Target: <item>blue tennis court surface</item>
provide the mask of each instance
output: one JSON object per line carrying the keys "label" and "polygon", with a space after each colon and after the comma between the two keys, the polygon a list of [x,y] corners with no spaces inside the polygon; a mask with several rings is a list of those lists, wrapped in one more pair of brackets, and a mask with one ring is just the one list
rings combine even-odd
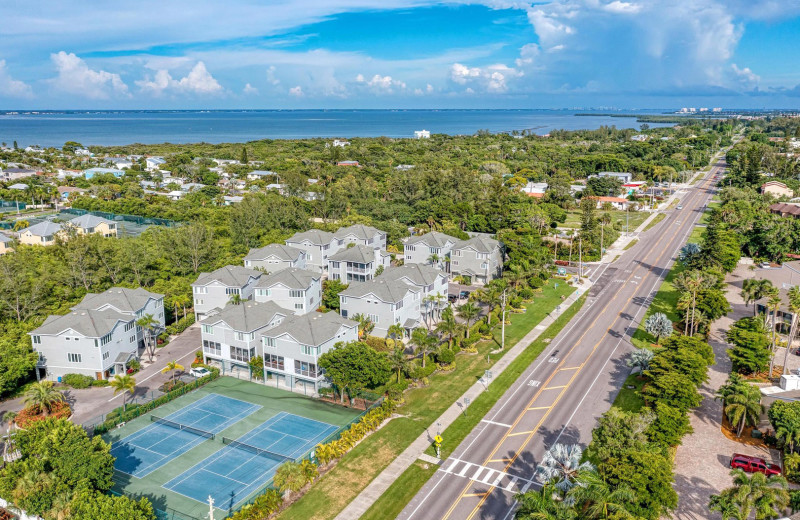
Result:
{"label": "blue tennis court surface", "polygon": [[[207,440],[205,436],[162,423],[154,422],[152,424],[112,444],[111,453],[116,459],[114,469],[138,478],[145,476],[175,458]],[[261,406],[216,394],[209,394],[195,402],[165,417],[168,421],[213,434],[217,434],[261,408]]]}
{"label": "blue tennis court surface", "polygon": [[234,444],[228,445],[167,483],[163,487],[205,504],[209,495],[214,499],[216,506],[222,509],[234,508],[251,494],[265,486],[273,476],[276,468],[286,460],[299,458],[337,429],[337,426],[282,412],[235,440],[258,449],[273,452],[277,455],[263,453],[257,454]]}

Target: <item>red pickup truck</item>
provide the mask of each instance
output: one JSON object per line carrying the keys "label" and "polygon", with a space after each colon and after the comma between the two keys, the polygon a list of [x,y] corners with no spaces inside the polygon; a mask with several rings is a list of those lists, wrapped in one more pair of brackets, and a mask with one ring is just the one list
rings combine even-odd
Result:
{"label": "red pickup truck", "polygon": [[759,472],[768,476],[775,475],[779,475],[783,474],[779,465],[767,463],[764,459],[740,454],[734,454],[731,459],[730,467],[733,469],[741,469],[746,472]]}

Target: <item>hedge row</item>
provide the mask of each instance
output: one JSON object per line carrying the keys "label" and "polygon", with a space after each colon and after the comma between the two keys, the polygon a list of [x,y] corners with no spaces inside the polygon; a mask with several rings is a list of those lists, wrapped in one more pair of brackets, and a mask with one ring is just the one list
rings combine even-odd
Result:
{"label": "hedge row", "polygon": [[189,327],[195,323],[195,318],[194,314],[190,314],[178,320],[172,324],[166,327],[166,332],[170,335],[175,335],[179,334],[183,332]]}
{"label": "hedge row", "polygon": [[219,376],[219,369],[210,366],[211,373],[186,385],[176,389],[136,408],[125,411],[118,417],[112,419],[108,419],[101,424],[95,426],[94,433],[99,434],[105,433],[112,429],[122,422],[127,422],[153,410],[158,407],[190,392],[218,378]]}

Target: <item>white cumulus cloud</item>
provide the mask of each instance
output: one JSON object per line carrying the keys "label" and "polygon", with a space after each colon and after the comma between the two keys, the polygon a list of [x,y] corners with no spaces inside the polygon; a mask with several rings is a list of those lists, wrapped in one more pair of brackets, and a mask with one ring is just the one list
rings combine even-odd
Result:
{"label": "white cumulus cloud", "polygon": [[102,70],[92,70],[85,61],[74,54],[61,51],[56,54],[51,54],[51,60],[54,64],[58,73],[57,77],[51,79],[50,82],[57,88],[63,91],[93,99],[107,99],[113,94],[123,96],[129,96],[128,86],[124,83],[119,74],[109,72]]}
{"label": "white cumulus cloud", "polygon": [[186,76],[178,80],[174,79],[167,69],[161,69],[157,71],[153,77],[147,76],[142,80],[136,81],[137,86],[144,92],[159,96],[165,93],[174,92],[192,93],[196,94],[207,95],[219,94],[224,92],[223,88],[219,83],[208,71],[204,63],[199,60]]}
{"label": "white cumulus cloud", "polygon": [[259,91],[249,83],[247,83],[243,89],[243,93],[247,95],[257,95]]}
{"label": "white cumulus cloud", "polygon": [[29,98],[33,97],[33,92],[31,86],[22,81],[14,79],[7,70],[5,60],[0,60],[0,96],[4,96],[18,98]]}
{"label": "white cumulus cloud", "polygon": [[454,63],[450,69],[449,79],[454,83],[458,85],[468,86],[467,90],[473,92],[478,91],[482,91],[490,93],[503,93],[509,90],[509,81],[520,77],[524,74],[517,69],[511,68],[503,64],[495,64],[484,67],[471,67],[458,63]]}
{"label": "white cumulus cloud", "polygon": [[[396,90],[404,90],[407,86],[405,82],[395,79],[388,75],[382,76],[376,73],[370,80],[366,82],[367,86],[379,93],[392,93]],[[363,76],[362,81],[363,83]]]}
{"label": "white cumulus cloud", "polygon": [[735,81],[744,88],[753,88],[757,86],[761,78],[748,67],[739,68],[735,63],[731,65],[731,70]]}
{"label": "white cumulus cloud", "polygon": [[303,97],[304,93],[302,87],[299,85],[296,86],[289,89],[289,95],[296,97]]}

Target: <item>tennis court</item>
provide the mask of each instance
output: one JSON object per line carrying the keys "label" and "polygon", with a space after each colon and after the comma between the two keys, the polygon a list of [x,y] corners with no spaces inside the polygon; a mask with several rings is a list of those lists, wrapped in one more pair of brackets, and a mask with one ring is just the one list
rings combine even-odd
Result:
{"label": "tennis court", "polygon": [[273,476],[278,466],[288,460],[294,460],[302,456],[330,434],[337,430],[337,426],[287,413],[282,412],[237,439],[222,438],[224,447],[213,455],[164,485],[165,488],[203,503],[210,494],[218,506],[224,509],[234,509],[250,495],[266,485]]}
{"label": "tennis court", "polygon": [[217,434],[256,411],[261,407],[247,402],[216,394],[210,394],[197,401],[163,418],[151,415],[152,424],[114,443],[110,452],[116,458],[115,470],[139,478],[147,475],[177,457],[209,439],[214,439]]}

